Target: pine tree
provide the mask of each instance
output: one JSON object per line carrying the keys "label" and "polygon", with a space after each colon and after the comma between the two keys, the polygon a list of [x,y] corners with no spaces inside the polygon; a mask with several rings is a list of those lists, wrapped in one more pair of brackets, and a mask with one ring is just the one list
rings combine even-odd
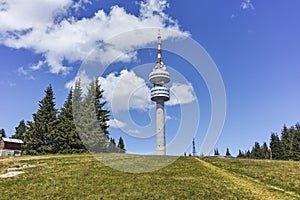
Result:
{"label": "pine tree", "polygon": [[264,156],[261,158],[265,159],[269,159],[270,157],[269,150],[268,146],[266,142],[264,142],[261,148],[262,152],[262,156]]}
{"label": "pine tree", "polygon": [[109,147],[108,148],[108,152],[113,153],[119,152],[118,151],[115,140],[113,139],[115,138],[110,138]]}
{"label": "pine tree", "polygon": [[288,159],[289,155],[289,150],[288,139],[289,131],[287,127],[286,126],[285,124],[281,133],[281,137],[282,151],[283,149],[282,155],[282,159]]}
{"label": "pine tree", "polygon": [[[89,85],[87,94],[82,102],[80,102],[76,110],[75,114],[77,117],[75,118],[76,124],[76,129],[79,135],[82,140],[84,145],[89,151],[96,152],[106,152],[108,148],[109,142],[108,138],[105,134],[100,125],[102,123],[98,119],[98,111],[95,106],[96,104],[96,88],[95,81],[92,81]],[[75,90],[74,93],[75,96]],[[76,84],[75,87],[76,89]]]}
{"label": "pine tree", "polygon": [[283,155],[282,159],[289,160],[287,159],[292,159],[293,155],[292,144],[293,146],[293,141],[295,133],[295,131],[294,126],[288,129],[285,124],[284,127],[282,131],[281,138],[282,149],[283,151]]}
{"label": "pine tree", "polygon": [[294,139],[292,145],[293,157],[292,155],[293,160],[299,161],[300,159],[300,125],[298,124],[296,124],[295,128],[295,132]]}
{"label": "pine tree", "polygon": [[264,155],[259,143],[257,142],[255,142],[255,144],[253,148],[252,149],[251,154],[251,158],[256,159],[263,159],[264,157]]}
{"label": "pine tree", "polygon": [[6,137],[6,134],[4,129],[2,129],[4,128],[0,129],[0,136],[2,137]]}
{"label": "pine tree", "polygon": [[271,151],[269,152],[271,152],[271,156],[269,156],[273,159],[282,159],[283,157],[282,146],[279,138],[277,134],[273,133],[271,135],[270,147]]}
{"label": "pine tree", "polygon": [[72,104],[73,94],[72,89],[71,89],[65,102],[58,116],[58,123],[56,132],[55,145],[55,152],[62,153],[67,153],[82,152],[85,150],[83,144],[78,135],[76,131],[76,127],[74,122],[73,113],[73,102]]}
{"label": "pine tree", "polygon": [[95,82],[94,81],[95,87],[95,107],[97,115],[97,119],[99,120],[100,124],[101,131],[108,137],[109,133],[108,130],[109,126],[107,122],[109,121],[109,110],[104,109],[104,105],[105,106],[107,102],[105,101],[103,101],[103,89],[101,89],[101,86],[97,78]]}
{"label": "pine tree", "polygon": [[73,101],[72,107],[73,111],[74,121],[75,119],[75,125],[78,119],[79,120],[80,118],[81,106],[83,99],[82,95],[81,80],[79,79],[75,81],[75,83],[73,95],[72,101]]}
{"label": "pine tree", "polygon": [[245,153],[244,155],[243,151],[239,150],[239,152],[237,156],[237,158],[245,158]]}
{"label": "pine tree", "polygon": [[245,158],[249,158],[250,160],[251,157],[251,153],[249,149],[245,154]]}
{"label": "pine tree", "polygon": [[117,147],[118,147],[120,153],[125,153],[126,151],[124,142],[122,138],[123,137],[120,137],[118,143]]}
{"label": "pine tree", "polygon": [[84,148],[82,149],[87,149],[87,148],[84,144],[84,136],[86,131],[84,131],[85,129],[85,121],[83,121],[87,119],[84,118],[86,114],[84,109],[83,106],[83,94],[81,86],[81,80],[79,79],[78,78],[75,82],[73,93],[72,104],[73,118],[75,126],[76,133],[78,136],[80,140],[79,145],[80,146],[79,149]]}
{"label": "pine tree", "polygon": [[215,156],[219,156],[220,154],[218,150],[218,148],[214,150],[214,154]]}
{"label": "pine tree", "polygon": [[31,154],[39,154],[52,153],[55,145],[54,141],[55,135],[55,130],[57,122],[57,109],[55,108],[54,95],[51,84],[45,91],[45,96],[39,103],[39,108],[37,112],[33,116],[33,122],[28,122],[29,128],[25,135],[25,147],[26,153]]}
{"label": "pine tree", "polygon": [[16,130],[14,135],[12,135],[12,138],[17,139],[25,140],[24,139],[24,137],[27,131],[28,127],[26,125],[24,120],[22,120],[18,123],[20,124],[16,127],[15,126],[15,130]]}
{"label": "pine tree", "polygon": [[229,148],[226,149],[226,154],[224,155],[228,156],[232,156],[231,155],[229,151]]}

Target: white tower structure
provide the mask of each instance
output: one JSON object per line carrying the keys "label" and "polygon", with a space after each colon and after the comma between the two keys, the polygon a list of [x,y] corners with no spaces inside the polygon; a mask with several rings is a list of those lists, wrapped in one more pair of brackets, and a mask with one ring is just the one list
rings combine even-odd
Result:
{"label": "white tower structure", "polygon": [[165,130],[165,121],[164,106],[164,102],[169,100],[170,97],[169,90],[170,89],[165,86],[166,83],[170,82],[170,77],[169,72],[166,71],[166,66],[163,64],[161,54],[161,42],[160,29],[158,32],[158,59],[156,64],[153,69],[153,70],[149,75],[149,81],[153,84],[153,88],[151,90],[151,100],[156,102],[156,151],[157,155],[166,155],[166,151]]}

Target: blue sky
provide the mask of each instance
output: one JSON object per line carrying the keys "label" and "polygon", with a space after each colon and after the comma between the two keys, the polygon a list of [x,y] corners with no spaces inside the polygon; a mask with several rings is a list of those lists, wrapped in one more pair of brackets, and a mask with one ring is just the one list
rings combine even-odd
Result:
{"label": "blue sky", "polygon": [[[66,0],[38,3],[34,1],[23,3],[19,1],[4,1],[0,6],[0,41],[1,69],[0,89],[1,95],[0,112],[0,128],[4,128],[8,135],[12,135],[20,120],[31,120],[38,107],[38,101],[43,98],[46,87],[51,83],[55,93],[57,108],[61,107],[68,93],[68,88],[80,70],[86,67],[81,63],[90,55],[90,51],[101,43],[105,45],[108,40],[126,32],[149,27],[162,29],[162,38],[174,38],[188,35],[201,45],[214,61],[222,77],[226,91],[227,105],[226,119],[223,130],[215,146],[223,154],[228,146],[234,155],[240,149],[245,150],[251,148],[255,141],[269,141],[270,132],[279,132],[284,124],[290,126],[300,121],[300,96],[298,89],[300,82],[300,29],[298,8],[300,4],[298,1],[252,1],[248,0],[216,1],[201,1],[197,0],[183,1],[170,0],[166,1],[153,0],[137,1],[84,0],[76,1]],[[129,152],[140,153],[148,153],[155,150],[155,139],[150,130],[154,129],[153,112],[153,104],[145,99],[148,83],[147,76],[156,60],[155,42],[156,31],[148,37],[137,39],[136,35],[126,36],[129,40],[122,40],[121,47],[131,47],[136,44],[142,50],[126,52],[121,48],[117,50],[126,54],[119,62],[110,65],[102,75],[102,83],[109,92],[112,84],[122,80],[132,80],[133,88],[139,86],[141,90],[129,90],[128,93],[135,91],[132,102],[128,108],[116,101],[115,105],[119,106],[112,117],[117,120],[119,128],[110,127],[111,135],[115,137],[123,136]],[[197,75],[188,62],[177,55],[163,51],[163,59],[174,78],[169,85],[185,98],[166,106],[168,118],[166,123],[167,141],[171,141],[181,124],[182,108],[190,112],[185,120],[195,120],[191,127],[198,124],[193,108],[199,107],[200,118],[199,126],[195,133],[198,151],[208,128],[211,115],[211,103],[208,89],[201,75]],[[152,43],[154,48],[145,50],[146,42]],[[126,113],[130,115],[131,121],[126,121]],[[112,54],[105,54],[109,61]],[[107,98],[112,100],[111,93],[107,94]],[[108,63],[101,57],[102,64]],[[181,83],[180,87],[174,83]]]}

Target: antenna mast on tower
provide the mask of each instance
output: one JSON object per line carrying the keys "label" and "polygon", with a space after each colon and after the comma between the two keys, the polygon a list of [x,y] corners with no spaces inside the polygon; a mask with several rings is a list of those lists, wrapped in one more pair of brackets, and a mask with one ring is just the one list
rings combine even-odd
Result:
{"label": "antenna mast on tower", "polygon": [[158,52],[158,61],[156,62],[161,63],[161,40],[160,29],[158,29],[158,39],[157,37],[158,41],[157,44],[158,42],[158,50],[157,48]]}

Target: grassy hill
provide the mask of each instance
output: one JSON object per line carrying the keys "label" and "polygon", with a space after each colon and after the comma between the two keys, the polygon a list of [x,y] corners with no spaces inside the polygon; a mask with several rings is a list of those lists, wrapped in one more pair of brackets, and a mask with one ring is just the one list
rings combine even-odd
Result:
{"label": "grassy hill", "polygon": [[[206,157],[202,158],[190,157],[181,157],[170,165],[159,170],[147,173],[129,173],[116,170],[106,166],[97,160],[91,155],[86,154],[84,155],[62,155],[40,156],[13,158],[0,158],[0,174],[6,173],[8,167],[13,167],[25,165],[35,165],[36,167],[21,170],[26,173],[10,178],[0,178],[0,199],[120,199],[300,199],[300,162],[286,161],[267,161],[217,158]],[[113,155],[98,155],[101,156],[109,156],[110,160],[121,163],[131,165],[133,159],[140,160],[147,165],[153,162],[153,157],[141,156],[136,156],[112,154]],[[171,157],[155,157],[155,165],[159,165],[159,159],[165,160]]]}

